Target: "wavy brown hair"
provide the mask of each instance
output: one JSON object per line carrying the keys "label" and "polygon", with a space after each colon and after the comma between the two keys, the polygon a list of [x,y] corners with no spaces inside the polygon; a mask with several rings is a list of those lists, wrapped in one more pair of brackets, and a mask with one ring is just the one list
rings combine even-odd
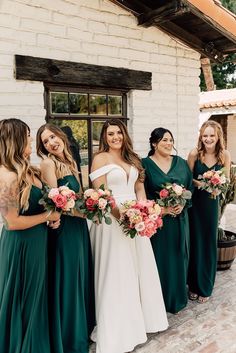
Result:
{"label": "wavy brown hair", "polygon": [[206,151],[205,147],[202,141],[202,137],[206,128],[208,127],[212,127],[213,128],[215,133],[218,138],[218,140],[215,147],[215,156],[219,164],[224,165],[225,159],[224,155],[225,149],[225,145],[222,127],[219,123],[213,120],[209,120],[205,122],[204,122],[200,129],[199,137],[198,142],[197,148],[198,150],[198,157],[202,163],[203,161],[204,163],[204,158]]}
{"label": "wavy brown hair", "polygon": [[5,119],[0,121],[0,164],[10,171],[15,173],[17,176],[18,192],[17,199],[21,210],[27,210],[29,206],[29,196],[33,182],[35,177],[40,178],[40,170],[30,165],[29,158],[24,156],[25,151],[28,141],[28,135],[30,132],[29,126],[24,122],[19,119],[13,118],[11,119]]}
{"label": "wavy brown hair", "polygon": [[133,150],[133,145],[130,137],[128,133],[126,125],[119,119],[108,119],[104,124],[101,131],[99,147],[97,154],[104,152],[108,152],[109,150],[109,146],[107,142],[107,130],[109,126],[118,126],[122,133],[123,137],[123,144],[121,150],[121,155],[124,161],[131,165],[135,166],[138,170],[139,174],[139,179],[140,181],[144,181],[144,170],[141,164],[140,158],[139,157]]}
{"label": "wavy brown hair", "polygon": [[[36,139],[36,143],[37,155],[43,159],[47,157],[52,159],[54,161],[55,165],[56,176],[58,179],[72,173],[78,180],[78,171],[76,163],[74,160],[70,151],[68,139],[66,135],[60,128],[55,125],[47,123],[38,128]],[[63,159],[53,154],[48,152],[44,145],[42,141],[41,135],[45,130],[49,130],[63,141],[64,145],[64,157]]]}

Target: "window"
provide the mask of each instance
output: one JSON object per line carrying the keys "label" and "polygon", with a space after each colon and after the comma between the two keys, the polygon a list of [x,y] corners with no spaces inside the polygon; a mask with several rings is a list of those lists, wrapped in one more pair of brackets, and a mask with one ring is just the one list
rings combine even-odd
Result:
{"label": "window", "polygon": [[51,85],[45,85],[45,97],[47,114],[46,118],[47,122],[55,124],[61,127],[68,126],[72,129],[73,136],[80,147],[80,155],[81,161],[80,163],[83,183],[83,187],[87,187],[89,182],[88,176],[90,169],[93,154],[97,151],[99,144],[99,139],[102,126],[105,120],[112,118],[118,118],[122,120],[126,123],[127,119],[127,91],[87,89],[76,87],[70,87]]}

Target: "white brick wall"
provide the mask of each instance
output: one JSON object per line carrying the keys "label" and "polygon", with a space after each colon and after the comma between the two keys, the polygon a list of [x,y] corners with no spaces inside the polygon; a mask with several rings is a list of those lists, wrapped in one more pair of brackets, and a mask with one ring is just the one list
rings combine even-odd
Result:
{"label": "white brick wall", "polygon": [[17,116],[28,122],[34,135],[37,129],[44,121],[45,114],[43,98],[44,89],[42,83],[38,82],[16,81],[14,77],[14,54],[29,55],[94,64],[115,66],[152,72],[152,91],[131,91],[128,96],[129,129],[131,133],[136,151],[144,156],[148,150],[148,138],[152,129],[159,126],[168,127],[173,133],[176,140],[176,146],[180,155],[186,156],[196,140],[198,119],[199,68],[200,66],[199,55],[156,28],[147,28],[138,27],[135,17],[123,9],[106,0],[1,0],[0,5],[0,118]]}

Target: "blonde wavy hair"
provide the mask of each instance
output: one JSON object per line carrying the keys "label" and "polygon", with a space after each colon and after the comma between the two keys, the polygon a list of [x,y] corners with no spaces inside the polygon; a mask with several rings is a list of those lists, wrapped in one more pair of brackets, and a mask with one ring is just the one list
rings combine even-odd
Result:
{"label": "blonde wavy hair", "polygon": [[219,164],[224,165],[225,159],[224,153],[225,151],[225,145],[222,127],[219,123],[213,120],[209,120],[205,122],[204,122],[200,129],[199,137],[198,142],[197,148],[198,150],[198,157],[202,163],[203,161],[204,163],[204,158],[206,151],[205,147],[202,141],[202,139],[204,132],[207,127],[211,127],[213,128],[215,133],[218,138],[218,140],[215,147],[215,156]]}
{"label": "blonde wavy hair", "polygon": [[130,137],[128,133],[126,125],[120,120],[118,119],[108,119],[104,124],[101,131],[99,147],[97,154],[104,152],[109,152],[109,146],[107,142],[107,130],[109,126],[118,126],[122,133],[123,137],[123,144],[121,150],[121,155],[124,161],[131,165],[135,166],[138,170],[139,174],[139,178],[138,178],[142,183],[144,180],[144,170],[141,164],[140,158],[139,157],[133,150],[133,145]]}
{"label": "blonde wavy hair", "polygon": [[[47,123],[38,128],[36,139],[36,143],[37,155],[43,159],[47,157],[53,160],[55,164],[55,168],[56,174],[57,179],[62,178],[67,175],[72,173],[77,179],[79,182],[79,174],[76,163],[74,160],[70,151],[68,139],[66,135],[60,128],[55,125]],[[48,152],[42,141],[41,135],[45,130],[49,130],[63,141],[64,145],[64,157],[63,159],[53,154]]]}
{"label": "blonde wavy hair", "polygon": [[10,119],[5,119],[0,121],[0,164],[10,171],[15,173],[17,175],[17,179],[18,191],[16,197],[17,201],[19,205],[21,210],[27,210],[29,206],[29,196],[33,182],[35,177],[40,178],[40,173],[39,169],[34,167],[30,165],[30,161],[28,157],[24,156],[25,150],[27,146],[28,142],[28,136],[30,132],[29,126],[24,122],[19,119],[14,118]]}

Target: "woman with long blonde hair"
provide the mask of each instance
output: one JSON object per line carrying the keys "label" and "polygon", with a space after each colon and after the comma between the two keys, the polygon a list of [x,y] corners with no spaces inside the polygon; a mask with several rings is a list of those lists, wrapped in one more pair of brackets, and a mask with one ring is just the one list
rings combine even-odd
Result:
{"label": "woman with long blonde hair", "polygon": [[137,154],[133,150],[132,143],[125,125],[119,119],[109,119],[104,123],[101,133],[99,152],[95,155],[92,165],[92,172],[90,176],[94,187],[98,188],[101,184],[112,190],[117,206],[112,213],[112,224],[108,225],[104,222],[100,225],[92,225],[90,233],[95,267],[95,282],[96,316],[97,325],[91,336],[92,340],[96,341],[96,353],[121,353],[132,351],[135,346],[146,341],[146,332],[155,332],[165,330],[168,326],[158,273],[150,241],[147,237],[137,237],[133,240],[125,234],[117,221],[119,217],[119,205],[126,200],[146,199],[143,182],[144,178],[144,172]]}
{"label": "woman with long blonde hair", "polygon": [[[75,211],[74,215],[62,215],[60,227],[55,230],[50,230],[49,235],[49,249],[48,253],[49,269],[49,318],[51,343],[53,352],[60,353],[66,353],[70,352],[79,353],[88,353],[89,335],[94,326],[94,295],[92,262],[90,240],[86,221],[81,214]],[[37,135],[37,153],[42,158],[41,165],[42,180],[51,187],[55,187],[66,185],[77,193],[81,190],[78,171],[76,164],[71,155],[67,137],[63,131],[57,126],[50,124],[45,124],[39,128]]]}
{"label": "woman with long blonde hair", "polygon": [[207,302],[212,293],[214,285],[217,265],[217,238],[219,203],[219,196],[215,196],[215,198],[211,198],[209,193],[203,190],[197,188],[202,185],[198,177],[208,171],[224,168],[226,176],[229,179],[230,167],[230,154],[225,148],[222,128],[220,124],[212,120],[208,120],[201,126],[197,146],[189,153],[188,160],[189,166],[193,173],[193,178],[195,186],[192,201],[192,207],[189,211],[190,225],[190,259],[188,276],[189,294],[189,299],[194,300],[198,300],[199,304]]}
{"label": "woman with long blonde hair", "polygon": [[1,211],[4,222],[0,242],[0,351],[6,353],[18,352],[23,353],[50,353],[47,298],[47,285],[46,281],[47,275],[47,221],[58,221],[60,217],[59,213],[55,212],[48,214],[38,202],[42,195],[41,192],[42,184],[40,180],[40,172],[29,164],[32,140],[29,127],[22,121],[18,119],[5,119],[0,122],[0,185]]}

